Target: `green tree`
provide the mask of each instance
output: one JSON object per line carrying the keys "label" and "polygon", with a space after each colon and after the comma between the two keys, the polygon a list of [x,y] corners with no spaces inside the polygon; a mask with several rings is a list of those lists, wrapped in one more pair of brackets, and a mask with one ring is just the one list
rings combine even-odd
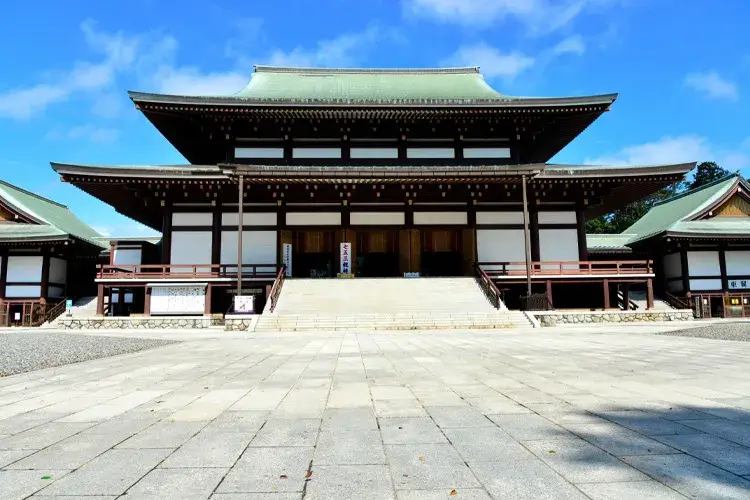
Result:
{"label": "green tree", "polygon": [[728,171],[720,167],[717,163],[708,161],[699,163],[697,166],[693,180],[689,185],[687,189],[693,189],[709,183],[729,175]]}

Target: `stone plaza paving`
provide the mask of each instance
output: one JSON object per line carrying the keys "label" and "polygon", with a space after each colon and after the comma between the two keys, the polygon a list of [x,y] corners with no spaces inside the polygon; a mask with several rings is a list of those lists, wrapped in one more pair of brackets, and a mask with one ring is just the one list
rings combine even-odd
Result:
{"label": "stone plaza paving", "polygon": [[155,333],[181,342],[145,351],[0,378],[0,498],[97,499],[207,499],[240,500],[399,499],[403,500],[472,499],[750,499],[750,343],[654,335],[653,331],[676,327],[631,325],[527,330],[371,333],[239,334],[203,331],[197,339],[192,332]]}

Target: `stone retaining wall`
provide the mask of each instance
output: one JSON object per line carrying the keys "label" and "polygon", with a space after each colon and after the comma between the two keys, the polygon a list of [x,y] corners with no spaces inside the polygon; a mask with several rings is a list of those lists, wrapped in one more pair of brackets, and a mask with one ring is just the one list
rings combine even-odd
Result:
{"label": "stone retaining wall", "polygon": [[195,317],[102,317],[61,319],[59,324],[62,328],[69,329],[205,329],[215,324],[221,324],[210,317]]}
{"label": "stone retaining wall", "polygon": [[227,315],[224,321],[226,331],[254,331],[259,317],[258,315]]}
{"label": "stone retaining wall", "polygon": [[542,327],[548,327],[567,324],[613,323],[653,322],[690,321],[694,319],[693,310],[666,310],[664,311],[597,311],[575,312],[553,311],[532,313]]}

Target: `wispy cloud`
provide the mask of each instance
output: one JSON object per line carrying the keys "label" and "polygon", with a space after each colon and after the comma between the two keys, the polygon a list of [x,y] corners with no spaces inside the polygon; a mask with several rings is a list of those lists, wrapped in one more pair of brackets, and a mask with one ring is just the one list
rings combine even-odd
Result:
{"label": "wispy cloud", "polygon": [[736,84],[722,77],[715,71],[708,71],[710,72],[688,74],[685,78],[685,85],[697,91],[703,93],[707,98],[714,99],[736,101],[739,99],[739,92]]}
{"label": "wispy cloud", "polygon": [[479,66],[483,75],[489,78],[497,77],[511,79],[533,66],[535,62],[534,58],[516,51],[505,53],[494,47],[482,42],[474,45],[460,47],[457,52],[444,60],[440,65],[449,66]]}
{"label": "wispy cloud", "polygon": [[377,46],[378,41],[393,37],[393,33],[385,31],[378,27],[371,27],[361,32],[344,34],[330,39],[320,41],[313,47],[298,46],[289,51],[279,50],[272,51],[267,58],[268,64],[286,66],[311,66],[334,67],[358,66],[365,58],[366,53]]}
{"label": "wispy cloud", "polygon": [[584,54],[586,47],[583,38],[579,35],[573,35],[563,40],[553,47],[552,52],[555,55],[567,54],[582,55]]}
{"label": "wispy cloud", "polygon": [[98,143],[102,143],[107,144],[116,141],[119,137],[119,131],[113,128],[99,127],[92,124],[86,124],[62,130],[54,130],[48,133],[46,138],[52,140],[83,140]]}

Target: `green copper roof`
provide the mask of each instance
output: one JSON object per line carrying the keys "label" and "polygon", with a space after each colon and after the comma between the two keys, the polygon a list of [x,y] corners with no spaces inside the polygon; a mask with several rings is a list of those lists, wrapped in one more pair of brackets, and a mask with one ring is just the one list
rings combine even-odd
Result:
{"label": "green copper roof", "polygon": [[0,239],[18,239],[52,237],[57,237],[69,235],[88,242],[97,246],[104,246],[95,239],[102,236],[80,220],[65,206],[0,180],[0,199],[13,209],[27,216],[39,224],[3,223]]}
{"label": "green copper roof", "polygon": [[602,252],[611,251],[615,251],[630,252],[631,250],[626,244],[635,235],[624,233],[620,234],[587,234],[587,249],[594,252],[598,251]]}
{"label": "green copper roof", "polygon": [[255,70],[247,86],[234,95],[174,96],[134,92],[129,93],[135,102],[160,102],[164,103],[253,105],[258,104],[293,104],[302,105],[325,104],[352,105],[474,105],[478,104],[524,106],[590,104],[609,105],[617,98],[617,94],[562,98],[532,98],[507,96],[500,93],[487,84],[478,68],[394,69],[306,68],[255,66]]}
{"label": "green copper roof", "polygon": [[730,237],[742,237],[750,239],[750,217],[718,217],[710,219],[691,221],[681,221],[674,224],[668,228],[667,235],[678,236],[682,235],[689,236],[696,236],[700,235]]}

